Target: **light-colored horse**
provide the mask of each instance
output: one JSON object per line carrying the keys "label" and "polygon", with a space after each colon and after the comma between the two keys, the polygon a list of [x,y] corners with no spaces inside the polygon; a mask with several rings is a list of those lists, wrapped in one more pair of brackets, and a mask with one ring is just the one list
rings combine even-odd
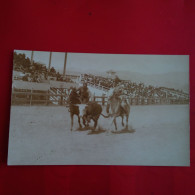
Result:
{"label": "light-colored horse", "polygon": [[[124,126],[124,122],[123,121],[125,115],[126,119],[126,124],[125,128],[128,129],[128,121],[130,113],[130,105],[127,101],[127,100],[123,98],[122,99],[118,98],[120,97],[115,96],[111,97],[107,104],[107,109],[106,107],[107,114],[108,112],[110,116],[113,117],[113,122],[115,126],[115,130],[117,130],[117,126],[116,119],[117,117],[121,117],[122,119],[122,126]],[[111,113],[109,112],[110,110],[111,112]]]}

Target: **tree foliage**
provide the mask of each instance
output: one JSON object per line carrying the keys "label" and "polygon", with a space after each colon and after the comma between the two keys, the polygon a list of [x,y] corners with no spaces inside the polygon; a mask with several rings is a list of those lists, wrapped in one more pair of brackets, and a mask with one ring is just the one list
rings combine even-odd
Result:
{"label": "tree foliage", "polygon": [[[32,65],[31,62],[29,58],[24,54],[14,52],[14,58],[13,62],[14,66],[14,70],[25,72],[31,73],[36,72],[41,73],[45,72],[43,73],[48,73],[48,70],[45,64],[38,62],[33,61]],[[54,67],[53,66],[50,70],[50,71],[52,74],[56,74],[56,71]]]}

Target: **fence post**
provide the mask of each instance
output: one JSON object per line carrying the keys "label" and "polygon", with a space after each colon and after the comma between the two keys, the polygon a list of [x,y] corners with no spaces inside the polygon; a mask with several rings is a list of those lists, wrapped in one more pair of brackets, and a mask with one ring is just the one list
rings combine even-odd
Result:
{"label": "fence post", "polygon": [[59,104],[63,105],[63,99],[62,92],[62,88],[61,90],[61,94],[60,99],[61,97],[61,103]]}
{"label": "fence post", "polygon": [[105,101],[105,97],[102,97],[102,104],[104,107]]}
{"label": "fence post", "polygon": [[32,103],[32,93],[33,91],[31,87],[30,101],[30,107]]}
{"label": "fence post", "polygon": [[48,105],[49,92],[49,89],[46,94],[46,105]]}

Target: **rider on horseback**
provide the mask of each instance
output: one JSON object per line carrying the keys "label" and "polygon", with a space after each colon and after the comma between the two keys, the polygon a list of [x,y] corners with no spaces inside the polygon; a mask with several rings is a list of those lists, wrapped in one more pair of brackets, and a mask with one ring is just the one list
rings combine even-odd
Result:
{"label": "rider on horseback", "polygon": [[[121,105],[121,110],[125,112],[125,110],[123,106],[124,101],[126,103],[128,102],[122,98],[121,99],[121,95],[123,95],[121,85],[121,81],[117,76],[115,80],[115,85],[114,85],[115,87],[110,90],[109,93],[108,97],[108,101],[110,101],[114,98],[120,101]],[[109,106],[107,107],[107,111],[108,113]]]}
{"label": "rider on horseback", "polygon": [[117,117],[121,117],[122,119],[122,126],[124,126],[123,119],[125,116],[126,118],[126,127],[124,128],[128,129],[128,121],[130,110],[130,106],[126,98],[123,94],[123,92],[120,85],[119,85],[114,88],[110,96],[108,96],[108,101],[106,109],[106,112],[110,115],[107,115],[113,117],[113,121],[115,126],[116,131],[117,130],[117,126],[116,119]]}
{"label": "rider on horseback", "polygon": [[78,89],[78,93],[80,97],[81,103],[85,104],[88,103],[90,98],[91,94],[87,86],[87,83],[83,83],[83,86]]}
{"label": "rider on horseback", "polygon": [[[78,120],[80,128],[82,127],[81,123],[80,122],[80,117],[81,117],[80,113],[80,109],[78,104],[86,104],[89,102],[90,94],[89,90],[88,89],[86,84],[83,84],[83,87],[81,87],[78,89],[74,88],[76,87],[71,87],[71,91],[68,100],[69,106],[69,111],[71,115],[71,129],[72,131],[73,123],[73,116],[76,115],[78,116]],[[85,124],[84,120],[85,121],[86,119],[89,123],[90,122],[91,116],[86,114],[82,116],[83,120],[83,124]],[[87,105],[83,105],[85,106],[87,106]]]}

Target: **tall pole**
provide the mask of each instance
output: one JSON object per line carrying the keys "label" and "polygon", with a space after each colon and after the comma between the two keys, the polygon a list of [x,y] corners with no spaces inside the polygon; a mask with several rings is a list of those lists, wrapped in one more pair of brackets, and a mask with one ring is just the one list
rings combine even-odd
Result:
{"label": "tall pole", "polygon": [[51,62],[52,56],[52,52],[50,52],[49,58],[48,71],[49,72],[50,72]]}
{"label": "tall pole", "polygon": [[63,77],[65,77],[66,69],[67,57],[67,52],[65,52],[64,67],[63,72]]}
{"label": "tall pole", "polygon": [[33,63],[34,51],[32,51],[31,54],[31,65],[33,65]]}

